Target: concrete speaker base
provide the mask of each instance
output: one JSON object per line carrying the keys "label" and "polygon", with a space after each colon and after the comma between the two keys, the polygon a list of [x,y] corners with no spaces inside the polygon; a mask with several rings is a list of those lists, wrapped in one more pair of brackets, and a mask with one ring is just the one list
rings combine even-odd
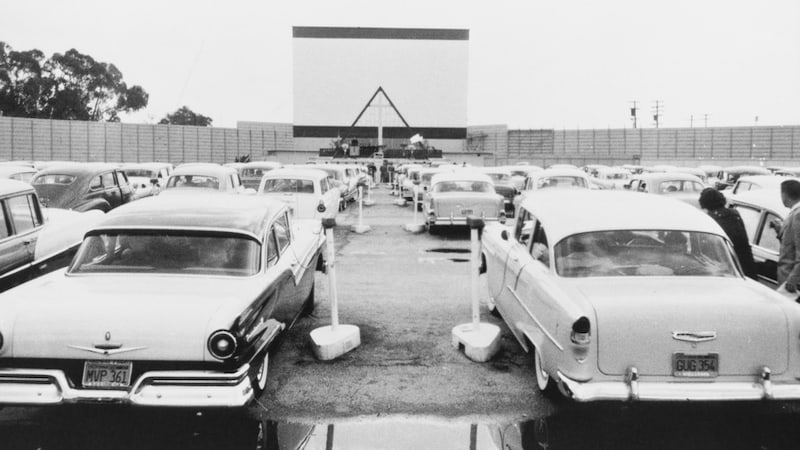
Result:
{"label": "concrete speaker base", "polygon": [[487,323],[480,323],[478,329],[474,331],[474,327],[472,323],[458,325],[452,329],[452,345],[456,348],[463,346],[466,356],[476,362],[485,362],[489,360],[499,351],[500,341],[500,328],[495,325]]}
{"label": "concrete speaker base", "polygon": [[368,232],[371,231],[371,227],[369,225],[365,225],[361,224],[363,225],[354,225],[351,227],[351,231],[358,234],[363,234]]}
{"label": "concrete speaker base", "polygon": [[325,326],[312,330],[310,334],[313,350],[316,357],[320,360],[332,360],[354,349],[361,344],[359,327],[352,325],[339,325],[334,332],[332,326]]}

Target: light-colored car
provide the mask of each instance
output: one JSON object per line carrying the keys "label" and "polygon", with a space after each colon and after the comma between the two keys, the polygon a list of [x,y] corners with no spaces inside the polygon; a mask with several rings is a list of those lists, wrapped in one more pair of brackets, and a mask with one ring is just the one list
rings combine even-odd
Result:
{"label": "light-colored car", "polygon": [[102,218],[103,212],[93,211],[82,213],[60,209],[42,207],[34,188],[29,184],[14,180],[0,179],[0,291],[6,290],[23,282],[67,265],[75,254],[85,232]]}
{"label": "light-colored car", "polygon": [[524,189],[525,181],[529,174],[537,172],[544,170],[542,167],[530,165],[516,165],[512,166],[507,166],[503,167],[510,171],[512,179],[512,183],[517,190],[517,191],[521,191]]}
{"label": "light-colored car", "polygon": [[738,195],[749,191],[762,189],[779,190],[782,182],[788,179],[795,179],[800,181],[800,178],[793,176],[769,175],[749,175],[739,177],[729,192],[733,195]]}
{"label": "light-colored car", "polygon": [[776,188],[753,190],[734,195],[728,197],[729,205],[738,211],[743,221],[751,247],[757,273],[760,281],[770,287],[777,288],[777,265],[780,249],[780,234],[784,220],[790,210],[784,206],[781,199],[780,188]]}
{"label": "light-colored car", "polygon": [[607,167],[596,168],[593,181],[599,184],[605,189],[623,189],[631,177],[631,173],[623,168]]}
{"label": "light-colored car", "polygon": [[327,173],[319,170],[307,169],[282,168],[269,171],[263,176],[258,189],[258,194],[277,199],[288,205],[296,219],[313,219],[320,220],[326,218],[331,218],[335,219],[338,211],[340,196],[339,190],[331,186]]}
{"label": "light-colored car", "polygon": [[304,165],[290,166],[297,168],[307,168],[321,170],[327,173],[329,177],[334,181],[333,186],[340,190],[341,200],[340,210],[344,210],[348,203],[356,199],[358,192],[358,187],[357,180],[348,176],[346,168],[340,165],[334,164],[316,164],[314,165]]}
{"label": "light-colored car", "polygon": [[7,164],[0,164],[0,179],[10,179],[30,183],[33,177],[38,171],[38,170],[30,166],[22,166]]}
{"label": "light-colored car", "polygon": [[69,269],[59,270],[0,294],[0,404],[116,403],[176,407],[241,407],[265,391],[270,349],[281,332],[314,307],[314,270],[319,268],[324,239],[319,221],[293,221],[285,204],[259,196],[235,196],[211,193],[201,196],[157,196],[130,203],[105,216],[105,220],[89,231]]}
{"label": "light-colored car", "polygon": [[127,175],[129,183],[133,189],[133,199],[138,199],[159,194],[163,187],[166,183],[172,171],[172,165],[168,163],[128,163],[121,167],[122,171]]}
{"label": "light-colored car", "polygon": [[670,172],[654,172],[633,176],[625,188],[633,192],[647,193],[666,196],[682,201],[699,208],[699,198],[701,191],[707,186],[697,176],[686,173]]}
{"label": "light-colored car", "polygon": [[172,194],[178,192],[204,192],[213,191],[236,194],[244,193],[246,189],[241,183],[241,179],[238,173],[234,168],[211,164],[189,164],[176,167],[168,180],[162,192]]}
{"label": "light-colored car", "polygon": [[514,217],[514,198],[519,192],[513,182],[511,173],[507,168],[501,167],[485,167],[477,169],[477,170],[488,175],[491,178],[497,193],[503,196],[506,216],[510,218]]}
{"label": "light-colored car", "polygon": [[546,393],[559,392],[578,401],[614,400],[637,401],[787,400],[800,398],[800,369],[794,362],[800,359],[800,348],[795,340],[800,333],[800,307],[760,283],[745,277],[737,264],[730,240],[712,218],[696,208],[658,196],[643,196],[621,191],[550,190],[532,193],[521,206],[514,231],[490,224],[485,228],[482,240],[490,308],[497,310],[523,348],[533,354],[537,386]]}
{"label": "light-colored car", "polygon": [[721,191],[726,189],[735,184],[740,177],[750,175],[772,175],[766,168],[758,166],[733,166],[724,168],[718,172],[717,177],[720,180],[715,183],[716,188]]}
{"label": "light-colored car", "polygon": [[498,221],[504,224],[506,219],[503,197],[495,192],[491,178],[487,175],[477,171],[467,170],[460,170],[455,172],[435,174],[431,181],[431,188],[426,192],[423,204],[423,209],[428,229],[431,234],[435,234],[438,229],[444,226],[467,225],[467,217],[479,217],[486,221]]}
{"label": "light-colored car", "polygon": [[531,192],[543,189],[591,189],[591,180],[584,171],[576,168],[549,168],[542,171],[531,172],[526,178],[523,188],[514,200],[514,209],[517,210],[527,194]]}
{"label": "light-colored car", "polygon": [[409,201],[414,201],[414,186],[420,183],[421,179],[421,172],[427,167],[419,165],[410,165],[406,167],[406,173],[400,185],[401,193],[401,197]]}

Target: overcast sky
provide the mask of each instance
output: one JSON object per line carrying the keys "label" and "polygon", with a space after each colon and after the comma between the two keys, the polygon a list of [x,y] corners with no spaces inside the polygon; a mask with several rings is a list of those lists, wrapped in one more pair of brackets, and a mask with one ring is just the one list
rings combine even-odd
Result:
{"label": "overcast sky", "polygon": [[753,125],[787,125],[800,125],[800,0],[692,0],[472,1],[405,0],[401,2],[316,0],[275,2],[261,0],[191,1],[26,0],[4,3],[0,17],[0,38],[17,50],[37,48],[49,55],[72,48],[118,66],[129,85],[141,84],[150,95],[148,110],[124,118],[125,122],[152,123],[183,105],[214,119],[214,126],[234,126],[238,120],[292,122],[292,26],[340,26],[470,29],[468,125],[507,124],[512,128],[628,128],[630,100],[640,101],[640,126],[652,127],[651,110],[654,99],[663,101],[662,127],[689,126],[692,114],[695,126],[703,126],[703,114],[709,114],[708,126]]}

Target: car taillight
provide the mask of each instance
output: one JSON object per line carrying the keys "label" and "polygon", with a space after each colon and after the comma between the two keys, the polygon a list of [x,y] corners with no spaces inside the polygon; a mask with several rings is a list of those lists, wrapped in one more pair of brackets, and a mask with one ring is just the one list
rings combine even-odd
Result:
{"label": "car taillight", "polygon": [[591,327],[589,319],[584,316],[578,319],[573,323],[570,337],[572,342],[579,345],[585,345],[590,343],[591,332]]}
{"label": "car taillight", "polygon": [[227,330],[217,330],[209,337],[208,344],[208,350],[214,357],[223,360],[228,359],[233,356],[237,348],[237,342],[235,336]]}
{"label": "car taillight", "polygon": [[326,208],[323,202],[320,201],[319,205],[318,203],[317,211],[321,213],[324,213],[326,210]]}
{"label": "car taillight", "polygon": [[2,350],[4,342],[3,336],[1,332],[0,334],[0,350]]}

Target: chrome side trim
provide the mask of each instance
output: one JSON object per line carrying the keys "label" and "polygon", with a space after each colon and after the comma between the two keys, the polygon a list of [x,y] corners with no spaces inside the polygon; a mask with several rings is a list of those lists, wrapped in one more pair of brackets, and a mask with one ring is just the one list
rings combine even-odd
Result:
{"label": "chrome side trim", "polygon": [[564,347],[545,329],[541,323],[529,309],[515,291],[510,285],[506,285],[506,287],[512,294],[518,302],[526,312],[532,319],[543,333],[560,351],[564,351]]}

